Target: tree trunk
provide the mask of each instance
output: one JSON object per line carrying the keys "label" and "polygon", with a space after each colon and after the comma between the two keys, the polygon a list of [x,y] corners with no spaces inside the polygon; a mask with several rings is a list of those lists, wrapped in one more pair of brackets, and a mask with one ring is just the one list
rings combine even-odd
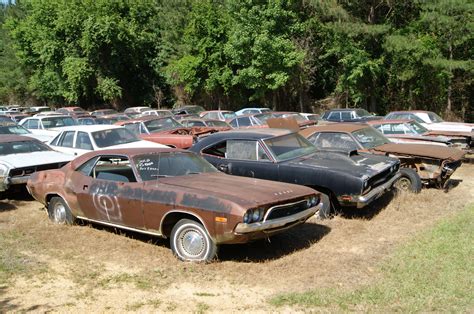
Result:
{"label": "tree trunk", "polygon": [[[446,113],[451,113],[452,109],[452,71],[450,68],[450,76],[448,80],[447,98],[447,102]],[[451,43],[450,41],[448,46],[449,52],[449,60],[452,61],[453,59],[453,48]]]}

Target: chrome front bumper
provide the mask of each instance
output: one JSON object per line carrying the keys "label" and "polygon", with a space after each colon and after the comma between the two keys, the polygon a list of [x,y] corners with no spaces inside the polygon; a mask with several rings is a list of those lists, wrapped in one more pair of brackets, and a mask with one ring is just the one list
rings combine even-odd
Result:
{"label": "chrome front bumper", "polygon": [[364,207],[376,199],[383,195],[385,191],[390,189],[396,181],[400,178],[401,174],[399,171],[398,173],[393,176],[390,180],[366,193],[368,194],[358,196],[354,196],[353,199],[355,199],[357,206],[357,208],[362,208]]}
{"label": "chrome front bumper", "polygon": [[271,232],[287,228],[299,223],[302,223],[320,210],[324,211],[330,206],[329,199],[325,194],[321,194],[320,201],[318,205],[292,215],[280,218],[268,220],[261,222],[249,223],[251,224],[242,223],[238,223],[234,231],[238,234],[243,234],[255,232]]}

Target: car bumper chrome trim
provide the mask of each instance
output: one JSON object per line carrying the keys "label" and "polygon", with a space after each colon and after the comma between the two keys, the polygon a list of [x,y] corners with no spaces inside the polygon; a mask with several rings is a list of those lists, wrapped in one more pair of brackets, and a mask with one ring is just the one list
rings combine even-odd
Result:
{"label": "car bumper chrome trim", "polygon": [[371,202],[380,197],[384,192],[392,187],[396,180],[400,179],[401,173],[399,172],[393,176],[390,180],[379,186],[373,189],[368,193],[364,195],[357,196],[353,197],[357,204],[357,208],[362,208],[369,204]]}
{"label": "car bumper chrome trim", "polygon": [[311,207],[305,210],[292,215],[280,218],[268,220],[263,222],[257,222],[249,224],[243,223],[239,223],[235,228],[235,233],[242,234],[247,234],[245,233],[272,231],[272,229],[284,228],[285,226],[299,222],[303,222],[316,213],[320,210],[329,206],[328,201],[324,202],[322,198],[320,203],[317,206]]}

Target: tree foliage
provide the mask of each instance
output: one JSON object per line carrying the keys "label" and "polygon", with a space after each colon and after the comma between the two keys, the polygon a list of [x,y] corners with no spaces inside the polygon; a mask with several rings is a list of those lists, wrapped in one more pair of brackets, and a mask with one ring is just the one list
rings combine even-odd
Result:
{"label": "tree foliage", "polygon": [[379,113],[394,109],[409,108],[431,109],[440,113],[453,112],[467,119],[472,112],[474,4],[467,0],[417,0],[413,1],[359,0],[150,0],[133,1],[85,0],[63,1],[20,0],[2,6],[0,37],[0,99],[10,103],[39,102],[55,104],[78,104],[86,107],[110,104],[121,107],[164,101],[166,105],[190,103],[201,104],[209,109],[220,108],[236,109],[248,105],[264,105],[283,110],[312,110],[320,99],[331,99],[339,106],[360,106]]}

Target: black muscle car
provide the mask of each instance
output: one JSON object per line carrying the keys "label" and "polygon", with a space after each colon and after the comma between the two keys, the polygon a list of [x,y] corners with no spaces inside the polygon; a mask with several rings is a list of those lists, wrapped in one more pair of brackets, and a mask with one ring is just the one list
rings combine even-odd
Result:
{"label": "black muscle car", "polygon": [[361,209],[390,189],[395,181],[399,178],[399,168],[400,162],[396,159],[383,156],[377,156],[353,152],[345,154],[319,151],[313,144],[297,133],[282,129],[270,129],[259,129],[237,130],[212,134],[195,144],[190,150],[199,153],[220,170],[229,174],[250,177],[300,184],[314,188],[330,196],[334,206],[356,206]]}

